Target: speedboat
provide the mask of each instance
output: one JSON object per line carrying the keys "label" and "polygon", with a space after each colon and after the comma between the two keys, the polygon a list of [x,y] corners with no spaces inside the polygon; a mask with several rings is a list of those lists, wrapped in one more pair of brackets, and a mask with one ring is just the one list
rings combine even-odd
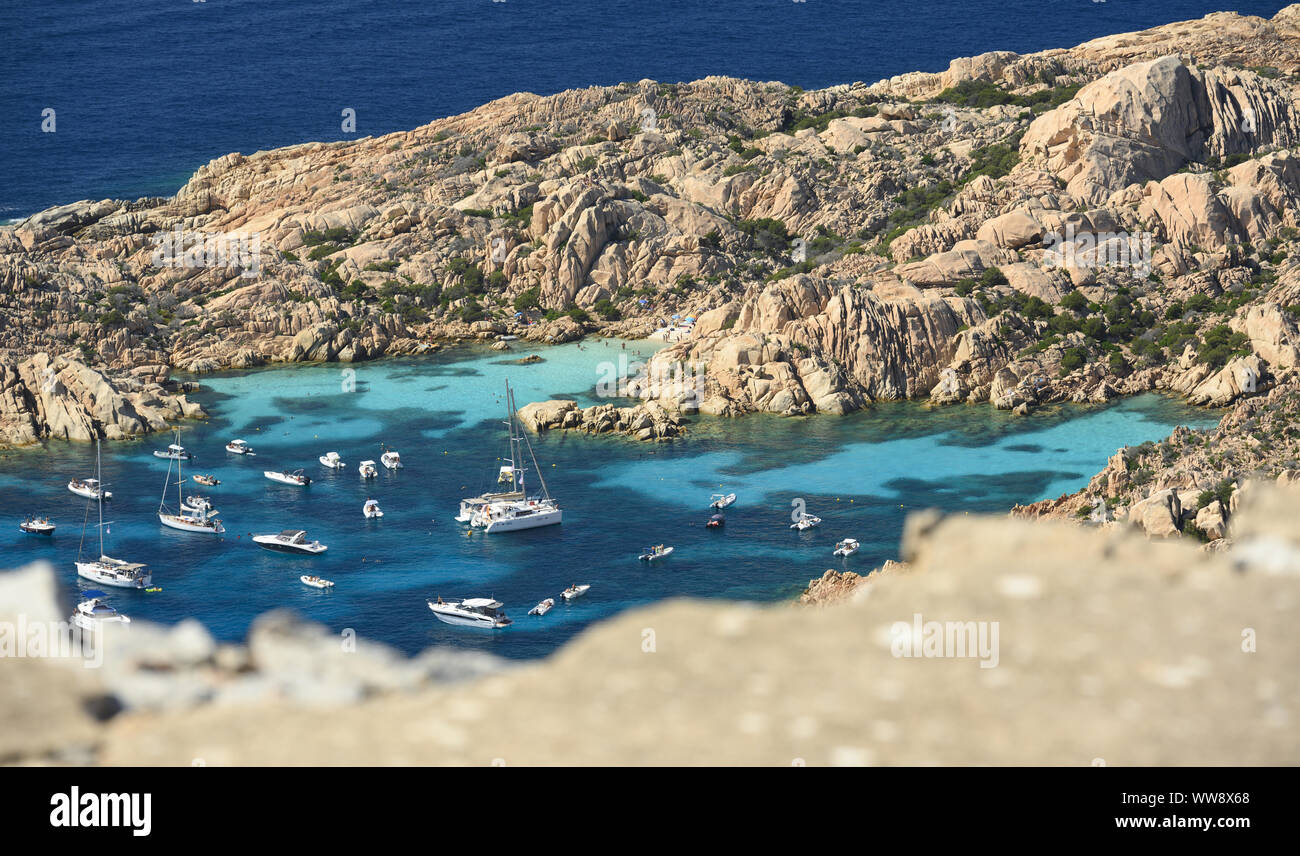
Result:
{"label": "speedboat", "polygon": [[233,454],[255,456],[253,448],[247,444],[243,439],[236,439],[227,443],[225,446],[226,451]]}
{"label": "speedboat", "polygon": [[154,450],[153,455],[158,458],[170,460],[187,461],[192,459],[193,455],[178,444],[172,444],[164,451]]}
{"label": "speedboat", "polygon": [[648,547],[638,558],[645,561],[653,561],[667,556],[673,554],[674,548],[670,546],[665,546],[661,544],[653,547]]}
{"label": "speedboat", "polygon": [[276,534],[256,535],[251,539],[260,546],[273,551],[301,555],[316,555],[326,551],[327,547],[316,540],[308,541],[304,530],[285,530]]}
{"label": "speedboat", "polygon": [[546,598],[540,602],[527,613],[530,615],[543,616],[554,607],[554,598]]}
{"label": "speedboat", "polygon": [[130,624],[130,618],[118,612],[111,606],[103,602],[107,594],[98,590],[90,589],[81,593],[83,600],[78,603],[71,617],[71,623],[84,630],[93,630],[103,625],[112,623],[123,624]]}
{"label": "speedboat", "polygon": [[503,610],[503,604],[490,598],[470,598],[457,601],[453,600],[447,601],[438,598],[427,602],[430,609],[440,621],[454,625],[481,627],[495,629],[506,627],[512,623]]}
{"label": "speedboat", "polygon": [[725,516],[720,513],[712,515],[705,527],[715,529],[724,527],[725,521]]}
{"label": "speedboat", "polygon": [[[507,456],[507,465],[498,467],[498,483],[509,482],[510,489],[461,500],[459,513],[456,520],[488,534],[528,529],[562,523],[562,512],[557,501],[550,497],[528,438],[519,425],[512,391],[507,383],[506,394],[509,452]],[[541,485],[541,494],[529,498],[525,484],[526,467],[522,465],[526,453]]]}
{"label": "speedboat", "polygon": [[363,515],[368,519],[376,519],[384,516],[377,501],[369,498],[363,506]]}
{"label": "speedboat", "polygon": [[292,472],[280,471],[264,471],[264,475],[267,479],[281,483],[296,486],[307,486],[312,482],[311,478],[305,475],[303,469],[299,469]]}
{"label": "speedboat", "polygon": [[55,530],[55,525],[46,518],[27,517],[20,525],[20,530],[29,534],[33,534],[51,536]]}
{"label": "speedboat", "polygon": [[377,477],[377,469],[373,460],[366,460],[359,463],[359,472],[362,479],[369,479]]}
{"label": "speedboat", "polygon": [[211,475],[199,474],[192,477],[195,483],[205,486],[216,486],[221,484],[220,480]]}
{"label": "speedboat", "polygon": [[833,555],[840,557],[847,557],[852,555],[859,550],[859,543],[856,539],[846,538],[837,543]]}
{"label": "speedboat", "polygon": [[322,465],[334,469],[341,469],[345,467],[345,462],[342,460],[337,452],[332,451],[318,457],[318,459]]}
{"label": "speedboat", "polygon": [[112,493],[103,489],[99,480],[94,478],[74,479],[68,483],[68,489],[75,494],[90,499],[102,499],[107,500],[112,498]]}
{"label": "speedboat", "polygon": [[328,589],[334,586],[333,582],[314,575],[302,575],[299,580],[306,585],[321,589]]}
{"label": "speedboat", "polygon": [[572,585],[562,592],[562,597],[567,601],[571,601],[585,594],[590,588],[590,584],[583,584],[581,585]]}
{"label": "speedboat", "polygon": [[399,453],[392,450],[387,450],[381,456],[380,460],[385,468],[392,470],[403,468]]}
{"label": "speedboat", "polygon": [[719,510],[725,509],[736,501],[737,496],[734,492],[726,495],[720,494],[713,494],[711,498],[710,507]]}
{"label": "speedboat", "polygon": [[818,526],[822,522],[821,518],[805,513],[801,514],[797,521],[790,526],[790,528],[795,528],[802,531]]}

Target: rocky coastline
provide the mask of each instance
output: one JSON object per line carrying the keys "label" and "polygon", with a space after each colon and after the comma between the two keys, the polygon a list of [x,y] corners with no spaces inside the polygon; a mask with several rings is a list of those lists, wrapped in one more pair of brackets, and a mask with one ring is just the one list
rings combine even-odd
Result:
{"label": "rocky coastline", "polygon": [[[201,413],[168,376],[297,361],[355,361],[428,352],[453,342],[561,343],[592,335],[645,336],[674,316],[697,318],[691,335],[659,352],[628,390],[643,401],[582,409],[554,401],[533,406],[531,429],[612,432],[654,442],[681,435],[691,414],[839,414],[900,397],[1028,412],[1046,403],[1098,402],[1155,389],[1230,410],[1217,431],[1179,434],[1154,449],[1123,450],[1082,494],[1021,510],[1020,515],[1152,520],[1149,534],[1221,535],[1231,514],[1229,485],[1298,468],[1300,446],[1278,413],[1300,395],[1300,266],[1293,257],[1300,228],[1300,5],[1267,19],[1225,13],[1028,55],[999,51],[953,60],[948,70],[813,90],[719,77],[677,84],[644,80],[541,97],[522,92],[400,134],[223,156],[200,168],[173,198],[83,201],[52,208],[0,230],[0,446],[140,434]],[[686,365],[691,385],[646,382]]]}

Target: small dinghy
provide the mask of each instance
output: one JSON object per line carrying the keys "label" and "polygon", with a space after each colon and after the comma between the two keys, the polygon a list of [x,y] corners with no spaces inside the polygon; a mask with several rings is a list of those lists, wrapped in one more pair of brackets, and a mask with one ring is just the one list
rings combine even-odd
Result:
{"label": "small dinghy", "polygon": [[734,492],[726,495],[720,494],[714,494],[711,498],[710,507],[719,510],[725,509],[736,501],[737,496]]}
{"label": "small dinghy", "polygon": [[716,529],[724,527],[725,521],[725,516],[720,513],[718,514],[714,514],[706,524],[706,528],[712,528]]}
{"label": "small dinghy", "polygon": [[648,547],[638,558],[644,561],[653,561],[671,555],[675,549],[670,546],[665,546],[661,544],[653,547]]}
{"label": "small dinghy", "polygon": [[561,595],[567,601],[571,601],[585,594],[590,588],[589,584],[576,585],[575,584],[566,589]]}
{"label": "small dinghy", "polygon": [[194,482],[201,485],[210,487],[220,485],[221,481],[214,476],[205,474],[199,474],[192,477]]}
{"label": "small dinghy", "polygon": [[805,513],[803,513],[797,521],[789,527],[803,531],[812,528],[821,524],[821,518]]}
{"label": "small dinghy", "polygon": [[225,446],[226,451],[233,454],[253,456],[255,455],[253,448],[247,444],[244,440],[240,439],[229,441]]}
{"label": "small dinghy", "polygon": [[42,517],[27,517],[20,525],[20,530],[26,533],[39,535],[50,536],[54,533],[56,526],[46,518]]}
{"label": "small dinghy", "polygon": [[392,470],[403,468],[403,464],[401,460],[398,452],[391,450],[387,450],[381,456],[380,461],[385,468]]}
{"label": "small dinghy", "polygon": [[362,479],[369,479],[377,477],[377,469],[373,460],[361,461],[358,468]]}
{"label": "small dinghy", "polygon": [[314,575],[303,575],[299,578],[303,584],[316,588],[323,589],[331,588],[335,585],[333,582]]}
{"label": "small dinghy", "polygon": [[346,463],[342,460],[337,452],[332,451],[318,457],[318,459],[322,465],[334,469],[343,469]]}
{"label": "small dinghy", "polygon": [[369,498],[363,506],[363,514],[368,519],[378,519],[384,516],[377,501]]}
{"label": "small dinghy", "polygon": [[540,602],[527,613],[530,615],[543,616],[554,607],[554,598],[546,598]]}
{"label": "small dinghy", "polygon": [[68,490],[80,496],[90,499],[99,499],[108,500],[112,498],[112,493],[103,489],[99,481],[93,478],[73,479],[68,483]]}
{"label": "small dinghy", "polygon": [[833,554],[838,557],[847,557],[852,555],[858,551],[860,545],[856,539],[846,538],[837,543]]}
{"label": "small dinghy", "polygon": [[152,454],[159,459],[190,461],[194,456],[178,444],[172,444],[164,451],[155,450]]}
{"label": "small dinghy", "polygon": [[305,475],[303,470],[299,469],[292,472],[278,471],[264,471],[264,475],[267,479],[281,483],[296,486],[307,486],[312,482],[311,478]]}

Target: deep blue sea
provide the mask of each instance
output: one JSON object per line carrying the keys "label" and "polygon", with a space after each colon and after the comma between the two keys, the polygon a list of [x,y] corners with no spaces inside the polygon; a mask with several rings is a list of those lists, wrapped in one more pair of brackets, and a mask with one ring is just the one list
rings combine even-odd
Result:
{"label": "deep blue sea", "polygon": [[[997,49],[1030,52],[1226,10],[1272,17],[1283,0],[912,0],[908,2],[865,0],[431,0],[6,0],[1,9],[0,118],[0,222],[74,200],[173,194],[197,167],[218,156],[317,140],[328,141],[408,129],[519,90],[547,94],[570,88],[640,80],[688,81],[716,73],[811,87],[880,79],[911,70],[943,70],[951,58]],[[341,110],[356,110],[356,135],[342,134]],[[41,131],[45,109],[54,110],[54,133]]]}
{"label": "deep blue sea", "polygon": [[[557,396],[592,404],[602,362],[624,354],[624,342],[594,341],[535,350],[545,361],[521,367],[513,355],[477,348],[357,365],[297,365],[203,378],[197,398],[213,416],[182,425],[182,443],[198,455],[186,472],[213,472],[223,483],[207,490],[228,529],[224,537],[176,532],[161,526],[155,515],[169,466],[151,454],[169,442],[167,435],[103,444],[104,479],[115,496],[107,505],[109,555],[149,563],[161,593],[111,590],[112,602],[131,617],[170,622],[194,615],[223,639],[241,640],[252,618],[274,607],[290,607],[338,631],[348,628],[411,652],[436,644],[475,647],[516,658],[542,657],[592,622],[626,609],[677,596],[771,601],[791,597],[832,566],[865,572],[896,555],[905,514],[920,508],[990,512],[1080,489],[1118,447],[1166,437],[1175,425],[1209,426],[1219,415],[1151,394],[1108,406],[1048,408],[1021,418],[980,405],[929,409],[918,403],[889,403],[844,417],[695,419],[685,440],[651,445],[614,437],[548,434],[533,441],[548,487],[564,508],[564,524],[520,533],[469,535],[454,519],[460,498],[492,487],[506,447],[504,388],[509,378],[521,403]],[[69,583],[82,587],[73,568],[88,512],[90,549],[95,550],[93,506],[66,490],[68,478],[94,475],[93,445],[52,442],[48,447],[0,454],[0,568],[48,558]],[[516,623],[496,632],[438,624],[424,603],[433,596],[496,596]],[[303,528],[330,548],[318,558],[267,553],[248,539],[288,528]],[[364,485],[355,470],[360,459],[378,459],[383,443],[400,450],[406,467]],[[711,493],[737,492],[722,530],[705,529]],[[16,526],[26,513],[49,515],[59,527],[52,539],[22,534]],[[316,480],[306,489],[275,484],[262,477],[267,469],[302,468]],[[788,528],[796,498],[825,523],[802,534]],[[636,560],[641,547],[660,542],[676,547],[674,555],[650,565]],[[256,458],[229,456],[223,444],[239,436],[255,446]],[[834,543],[855,536],[863,548],[849,560],[832,557]],[[593,586],[585,597],[566,605],[557,595],[575,581]],[[323,593],[298,582],[304,572],[333,579],[336,588]],[[333,449],[349,464],[343,471],[328,470],[316,458]],[[382,521],[364,520],[361,506],[373,496],[386,512]],[[545,618],[525,613],[547,595],[559,602]],[[647,345],[626,343],[630,355]]]}

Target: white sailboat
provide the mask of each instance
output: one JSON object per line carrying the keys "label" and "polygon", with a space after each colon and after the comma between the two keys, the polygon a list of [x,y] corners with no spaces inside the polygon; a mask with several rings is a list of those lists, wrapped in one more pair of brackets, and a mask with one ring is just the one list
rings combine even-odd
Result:
{"label": "white sailboat", "polygon": [[216,518],[217,512],[205,498],[192,496],[188,500],[184,497],[182,486],[185,481],[182,470],[184,458],[176,458],[177,478],[175,484],[177,488],[178,510],[174,514],[166,505],[167,488],[171,486],[170,477],[172,468],[170,463],[158,511],[159,520],[164,525],[181,531],[211,534],[222,534],[226,531],[220,520]]}
{"label": "white sailboat", "polygon": [[[96,499],[99,521],[99,559],[91,561],[82,561],[84,546],[85,524],[83,524],[82,542],[79,546],[78,558],[75,564],[79,576],[103,585],[115,587],[143,589],[151,584],[152,576],[144,563],[133,563],[107,556],[104,552],[104,534],[108,525],[103,521],[102,510],[104,493],[101,489]],[[94,484],[100,485],[99,479],[101,472],[99,442],[97,438],[96,442],[97,464],[97,477]]]}
{"label": "white sailboat", "polygon": [[[507,382],[506,395],[509,441],[509,464],[500,468],[499,482],[504,483],[508,474],[510,490],[463,499],[456,519],[489,534],[500,532],[515,531],[562,523],[562,512],[556,500],[550,497],[529,441],[518,422],[513,394]],[[525,468],[522,464],[525,451],[537,471],[542,490],[540,495],[528,497],[525,484]]]}

